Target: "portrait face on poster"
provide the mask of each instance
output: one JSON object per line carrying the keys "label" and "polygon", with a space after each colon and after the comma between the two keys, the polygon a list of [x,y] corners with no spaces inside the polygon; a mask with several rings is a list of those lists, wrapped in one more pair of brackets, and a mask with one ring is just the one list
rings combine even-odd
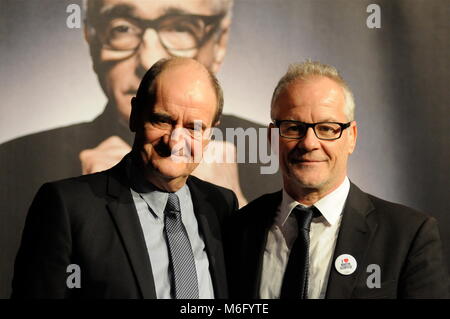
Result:
{"label": "portrait face on poster", "polygon": [[182,1],[178,0],[163,1],[155,0],[140,1],[132,0],[121,1],[113,0],[88,0],[86,4],[86,15],[85,36],[89,46],[95,72],[102,87],[111,105],[116,107],[122,121],[127,123],[130,113],[130,100],[136,93],[140,80],[146,71],[157,61],[163,58],[178,57],[194,58],[215,73],[219,70],[225,56],[229,29],[231,20],[231,1],[225,0]]}

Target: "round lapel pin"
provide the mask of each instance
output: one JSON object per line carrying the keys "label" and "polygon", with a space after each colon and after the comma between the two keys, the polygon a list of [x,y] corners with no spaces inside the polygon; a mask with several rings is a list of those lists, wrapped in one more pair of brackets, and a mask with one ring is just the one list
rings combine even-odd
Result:
{"label": "round lapel pin", "polygon": [[343,275],[349,275],[353,273],[356,269],[357,267],[357,263],[356,259],[352,256],[348,254],[343,254],[336,258],[335,263],[335,267],[338,272]]}

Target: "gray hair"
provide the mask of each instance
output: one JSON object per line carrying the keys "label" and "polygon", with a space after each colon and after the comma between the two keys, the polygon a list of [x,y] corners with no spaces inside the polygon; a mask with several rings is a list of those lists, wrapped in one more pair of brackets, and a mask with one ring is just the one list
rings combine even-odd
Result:
{"label": "gray hair", "polygon": [[336,68],[332,66],[315,61],[308,60],[301,63],[295,63],[290,65],[286,73],[279,81],[273,93],[271,104],[271,109],[273,113],[274,102],[282,90],[291,83],[297,80],[305,80],[314,76],[319,76],[326,77],[341,85],[344,92],[345,102],[344,111],[348,120],[353,121],[354,119],[355,105],[353,93]]}

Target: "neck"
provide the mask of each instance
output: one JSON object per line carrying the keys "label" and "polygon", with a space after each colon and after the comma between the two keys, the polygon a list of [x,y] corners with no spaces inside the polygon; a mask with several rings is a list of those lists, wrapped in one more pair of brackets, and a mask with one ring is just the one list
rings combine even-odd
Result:
{"label": "neck", "polygon": [[145,171],[145,176],[146,180],[152,184],[157,188],[163,191],[168,192],[175,192],[182,188],[186,183],[187,179],[187,176],[185,177],[170,178],[159,176],[153,172],[149,172]]}
{"label": "neck", "polygon": [[167,192],[175,192],[182,188],[186,183],[188,176],[182,176],[173,178],[162,176],[152,169],[144,165],[140,156],[139,152],[132,151],[131,155],[134,165],[137,169],[139,174],[149,183],[150,183],[159,190]]}
{"label": "neck", "polygon": [[319,188],[311,187],[305,187],[302,185],[293,184],[290,182],[284,181],[284,188],[287,193],[293,199],[298,202],[307,206],[311,206],[315,204],[315,203],[335,190],[344,182],[345,176],[339,182],[335,184],[331,187],[317,187]]}

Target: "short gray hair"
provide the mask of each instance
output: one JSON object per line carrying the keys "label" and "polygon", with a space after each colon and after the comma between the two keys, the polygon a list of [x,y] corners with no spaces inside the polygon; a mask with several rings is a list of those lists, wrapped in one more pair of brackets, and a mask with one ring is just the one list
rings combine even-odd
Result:
{"label": "short gray hair", "polygon": [[315,61],[308,60],[301,63],[295,63],[290,65],[286,73],[279,81],[273,93],[271,103],[271,112],[273,112],[274,102],[282,90],[291,83],[297,80],[306,80],[311,77],[318,76],[326,77],[338,83],[343,88],[345,101],[344,111],[349,121],[353,121],[354,119],[355,105],[353,93],[336,68],[332,66]]}

